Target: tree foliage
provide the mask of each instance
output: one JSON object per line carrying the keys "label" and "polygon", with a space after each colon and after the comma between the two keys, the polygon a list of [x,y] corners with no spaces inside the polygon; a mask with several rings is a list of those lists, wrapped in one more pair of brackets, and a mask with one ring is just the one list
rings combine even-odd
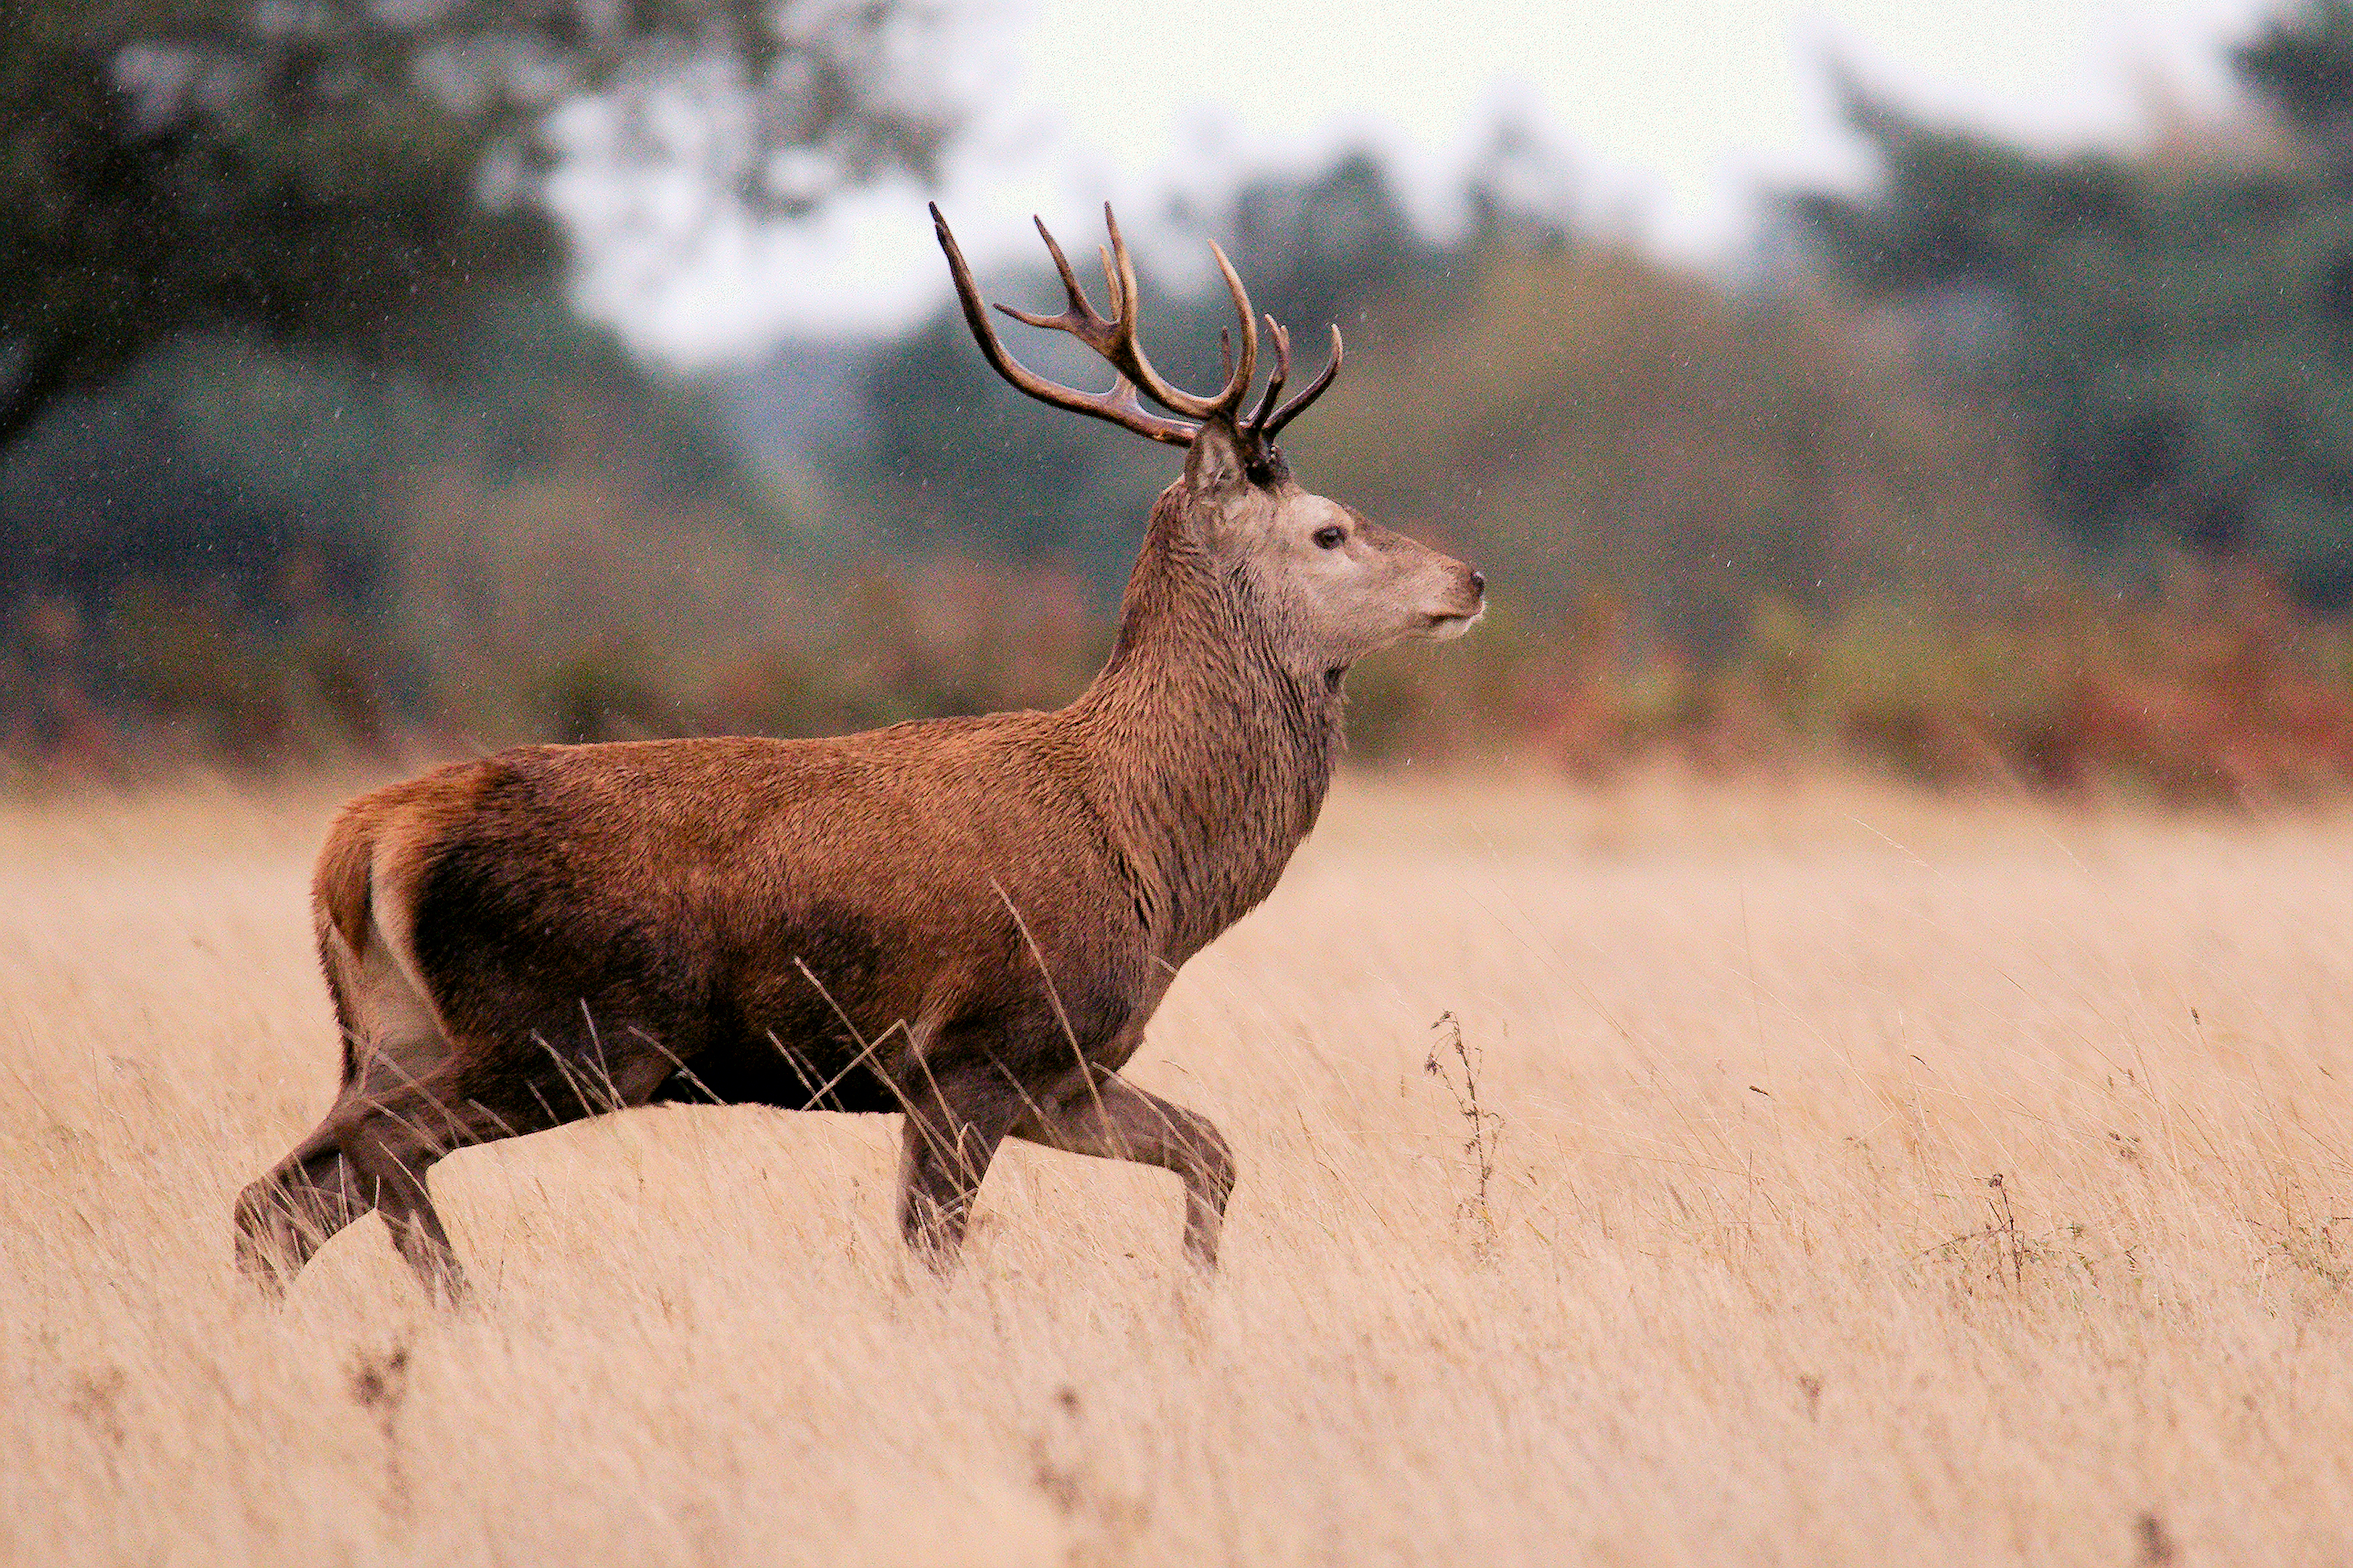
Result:
{"label": "tree foliage", "polygon": [[1585,240],[1541,249],[1506,243],[1489,247],[1455,309],[1402,319],[1394,335],[1371,342],[1293,441],[1293,459],[1329,493],[1449,543],[1487,571],[1498,600],[1539,623],[1603,612],[1705,664],[1732,653],[1747,636],[1760,601],[1831,612],[1868,590],[1895,588],[1991,607],[2015,594],[2021,574],[2050,566],[2052,555],[1993,426],[1972,400],[1937,396],[1848,317],[1809,301],[1745,300],[1619,246]]}
{"label": "tree foliage", "polygon": [[443,374],[367,366],[338,355],[283,352],[219,335],[193,338],[146,355],[104,393],[72,398],[16,446],[0,469],[0,605],[29,588],[101,609],[124,582],[206,595],[223,613],[266,621],[280,617],[290,572],[302,595],[370,606],[398,540],[400,514],[427,469],[490,489],[535,479],[578,460],[588,420],[626,437],[594,436],[607,489],[666,506],[696,502],[754,513],[735,452],[683,393],[649,378],[612,338],[543,290],[478,298],[463,341],[442,346]]}
{"label": "tree foliage", "polygon": [[[736,0],[11,0],[0,5],[0,447],[22,432],[59,393],[111,383],[154,344],[194,331],[227,329],[282,342],[327,344],[364,358],[428,358],[451,332],[443,310],[481,285],[547,277],[562,243],[536,196],[566,158],[595,155],[612,176],[690,177],[761,210],[793,210],[881,165],[927,166],[944,131],[941,112],[909,93],[902,12],[888,5]],[[691,96],[711,132],[685,141],[665,132],[663,108]]]}
{"label": "tree foliage", "polygon": [[2276,22],[2233,58],[2243,79],[2300,141],[2297,156],[2263,160],[2219,156],[2169,165],[2105,154],[2042,159],[1978,134],[1933,129],[1859,90],[1850,90],[1850,120],[1880,153],[1885,175],[1877,193],[1861,200],[1815,195],[1795,202],[1805,233],[1836,275],[1867,295],[1905,302],[1928,346],[1989,380],[2011,402],[2035,445],[2048,510],[2094,553],[2128,559],[2158,543],[2259,561],[2318,603],[2353,596],[2353,172],[2341,156],[2353,111],[2353,3],[2321,0]]}
{"label": "tree foliage", "polygon": [[2258,38],[2234,50],[2233,62],[2244,82],[2276,107],[2290,125],[2312,144],[2343,150],[2353,133],[2353,6],[2337,0],[2317,0],[2298,12],[2275,17]]}

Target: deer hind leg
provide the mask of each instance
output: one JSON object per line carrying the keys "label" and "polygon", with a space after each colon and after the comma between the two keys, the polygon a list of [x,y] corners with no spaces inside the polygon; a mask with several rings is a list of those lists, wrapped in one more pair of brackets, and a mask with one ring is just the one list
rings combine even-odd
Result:
{"label": "deer hind leg", "polygon": [[458,1300],[465,1294],[463,1274],[429,1194],[426,1181],[432,1165],[455,1149],[499,1136],[482,1109],[466,1104],[462,1073],[443,1072],[404,1088],[353,1097],[324,1131],[374,1200],[398,1252],[420,1278],[429,1295]]}
{"label": "deer hind leg", "polygon": [[432,1166],[460,1148],[521,1135],[647,1102],[674,1068],[670,1058],[649,1051],[617,1062],[576,1063],[559,1056],[533,1037],[528,1047],[511,1052],[459,1051],[433,1074],[398,1089],[364,1098],[332,1120],[327,1132],[371,1194],[396,1248],[431,1294],[455,1302],[466,1294],[464,1274],[427,1189]]}
{"label": "deer hind leg", "polygon": [[279,1295],[327,1240],[374,1208],[374,1200],[347,1158],[333,1144],[322,1124],[273,1170],[244,1189],[236,1204],[237,1260],[242,1271],[270,1295]]}
{"label": "deer hind leg", "polygon": [[432,1075],[450,1056],[453,1049],[420,991],[392,957],[392,946],[379,928],[369,942],[365,958],[356,957],[335,932],[326,942],[327,959],[334,973],[338,1018],[346,1044],[344,1081],[334,1110],[276,1168],[244,1190],[236,1205],[237,1256],[240,1268],[268,1292],[280,1295],[324,1243],[376,1205],[377,1192],[336,1144],[334,1130],[356,1108]]}
{"label": "deer hind leg", "polygon": [[1206,1272],[1216,1268],[1225,1209],[1237,1176],[1228,1142],[1209,1120],[1134,1086],[1113,1073],[1095,1068],[1088,1081],[1025,1113],[1011,1131],[1011,1135],[1046,1147],[1094,1157],[1129,1161],[1171,1171],[1182,1180],[1186,1196],[1185,1246],[1190,1260]]}

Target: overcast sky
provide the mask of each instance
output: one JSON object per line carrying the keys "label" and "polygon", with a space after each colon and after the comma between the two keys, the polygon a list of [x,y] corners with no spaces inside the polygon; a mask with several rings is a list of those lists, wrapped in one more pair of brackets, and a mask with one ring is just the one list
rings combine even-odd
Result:
{"label": "overcast sky", "polygon": [[[1506,110],[1536,126],[1573,173],[1579,210],[1673,258],[1705,267],[1736,266],[1753,235],[1757,193],[1794,183],[1859,184],[1869,171],[1833,113],[1822,62],[1835,56],[1909,105],[2048,146],[2128,142],[2145,132],[2153,92],[2196,113],[2226,111],[2233,100],[2222,54],[2274,8],[2240,0],[2107,5],[2079,0],[1585,0],[1549,7],[1478,0],[1412,5],[1313,0],[1259,5],[1219,0],[963,0],[954,79],[979,111],[938,195],[976,263],[1028,252],[1032,210],[1079,243],[1105,196],[1145,217],[1172,188],[1213,195],[1256,169],[1305,169],[1352,142],[1386,152],[1432,222],[1468,159]],[[946,289],[918,190],[897,183],[847,197],[817,222],[764,235],[731,234],[658,289],[617,267],[592,287],[590,304],[654,353],[691,366],[750,356],[783,336],[891,329],[928,308]]]}

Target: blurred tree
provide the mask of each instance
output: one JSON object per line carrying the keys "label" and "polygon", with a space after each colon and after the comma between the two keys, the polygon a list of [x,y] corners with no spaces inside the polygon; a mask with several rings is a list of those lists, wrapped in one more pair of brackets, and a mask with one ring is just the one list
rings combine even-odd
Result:
{"label": "blurred tree", "polygon": [[1881,154],[1886,176],[1869,198],[1806,195],[1793,202],[1805,234],[1833,273],[1865,294],[1905,304],[1930,363],[1962,372],[1999,395],[2038,455],[2047,506],[2088,550],[2126,563],[2165,543],[2211,556],[2251,556],[2317,604],[2353,599],[2353,3],[2320,0],[2275,22],[2233,57],[2239,72],[2292,133],[2286,155],[2250,156],[2241,141],[2218,134],[2210,158],[2158,162],[2096,154],[2042,159],[1975,134],[1933,130],[1847,83],[1849,119]]}
{"label": "blurred tree", "polygon": [[944,114],[912,89],[908,8],[887,0],[0,0],[0,448],[15,441],[60,393],[110,384],[159,342],[222,328],[284,342],[325,344],[364,360],[429,359],[447,334],[438,315],[484,283],[547,278],[561,255],[561,239],[536,196],[568,159],[596,160],[607,178],[689,179],[753,210],[793,212],[886,165],[928,169],[947,126]]}
{"label": "blurred tree", "polygon": [[357,363],[343,356],[284,351],[219,334],[191,337],[145,355],[103,392],[75,397],[16,445],[0,467],[0,605],[28,586],[101,609],[116,586],[130,578],[206,592],[240,617],[282,619],[288,586],[341,605],[366,602],[397,542],[396,514],[425,468],[442,470],[495,488],[579,462],[585,420],[597,421],[598,481],[617,494],[656,505],[719,505],[753,520],[762,514],[733,451],[688,394],[649,376],[610,335],[543,289],[480,294],[470,303],[470,331],[438,351],[442,375]]}
{"label": "blurred tree", "polygon": [[2295,132],[2314,147],[2327,150],[2340,165],[2353,151],[2353,6],[2343,0],[2319,0],[2297,13],[2275,18],[2257,39],[2234,50],[2234,64],[2246,83],[2273,104]]}
{"label": "blurred tree", "polygon": [[1488,246],[1467,292],[1451,310],[1397,312],[1398,329],[1371,340],[1293,440],[1293,458],[1331,494],[1456,547],[1488,572],[1498,601],[1541,625],[1597,601],[1704,665],[1738,650],[1761,600],[1827,611],[1871,589],[1908,588],[1990,607],[2052,556],[2000,444],[1966,401],[1936,396],[1856,318],[1809,300],[1746,300],[1619,245],[1573,242]]}

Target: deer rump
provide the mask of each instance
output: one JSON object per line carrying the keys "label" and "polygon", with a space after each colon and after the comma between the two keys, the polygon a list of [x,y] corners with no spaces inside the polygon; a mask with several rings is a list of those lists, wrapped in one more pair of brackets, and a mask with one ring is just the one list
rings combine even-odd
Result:
{"label": "deer rump", "polygon": [[[322,855],[317,896],[321,946],[344,1038],[344,1095],[353,1110],[406,1100],[426,1120],[463,1109],[438,1099],[447,1090],[517,1133],[634,1104],[695,1100],[860,1112],[899,1111],[922,1078],[981,1049],[1014,1085],[1045,1083],[1078,1068],[1073,1048],[1123,1041],[1149,961],[1141,925],[1117,930],[1114,910],[1062,909],[1029,871],[1041,864],[1067,889],[1080,861],[1117,859],[1082,808],[1008,770],[987,793],[974,792],[969,769],[1007,725],[952,721],[878,732],[874,748],[841,742],[662,742],[525,750],[445,769],[354,803]],[[950,754],[931,769],[911,755],[944,742]],[[902,752],[879,770],[860,752]],[[1092,1049],[1090,1060],[1114,1071],[1122,1060]]]}

